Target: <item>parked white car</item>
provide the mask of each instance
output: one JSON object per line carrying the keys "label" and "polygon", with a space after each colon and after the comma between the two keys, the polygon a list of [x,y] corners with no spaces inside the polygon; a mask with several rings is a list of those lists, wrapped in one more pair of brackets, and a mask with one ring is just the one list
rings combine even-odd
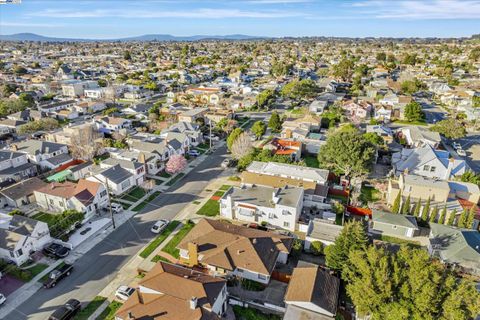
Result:
{"label": "parked white car", "polygon": [[169,221],[164,219],[157,221],[153,226],[152,225],[151,232],[158,234],[158,233],[162,232],[169,223]]}
{"label": "parked white car", "polygon": [[230,159],[224,159],[221,164],[222,169],[223,168],[225,168],[229,167],[230,163]]}
{"label": "parked white car", "polygon": [[463,157],[466,156],[466,152],[462,149],[457,149],[456,151],[458,155]]}
{"label": "parked white car", "polygon": [[121,286],[116,290],[115,297],[123,301],[126,301],[135,291],[135,289],[127,286]]}
{"label": "parked white car", "polygon": [[457,150],[457,149],[461,149],[462,148],[460,144],[457,142],[453,142],[452,147],[453,145],[453,148]]}
{"label": "parked white car", "polygon": [[119,212],[123,211],[123,209],[122,205],[118,203],[112,203],[111,206],[113,212],[116,213],[121,213]]}
{"label": "parked white car", "polygon": [[4,304],[6,300],[6,297],[2,294],[0,292],[0,305]]}

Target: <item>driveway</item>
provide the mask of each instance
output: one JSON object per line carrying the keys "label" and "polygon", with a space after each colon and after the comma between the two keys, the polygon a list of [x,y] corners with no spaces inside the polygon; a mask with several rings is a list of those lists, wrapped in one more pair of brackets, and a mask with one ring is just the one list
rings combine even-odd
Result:
{"label": "driveway", "polygon": [[110,283],[122,266],[138,253],[140,249],[156,236],[150,232],[151,225],[156,221],[163,218],[172,219],[179,213],[184,206],[198,198],[198,194],[208,185],[210,181],[225,173],[220,166],[226,154],[226,147],[221,147],[207,158],[178,183],[160,195],[149,204],[138,214],[122,225],[75,262],[73,273],[56,287],[49,289],[42,289],[4,318],[11,320],[23,319],[36,320],[44,320],[55,310],[69,299],[74,298],[80,300],[84,306],[89,302]]}

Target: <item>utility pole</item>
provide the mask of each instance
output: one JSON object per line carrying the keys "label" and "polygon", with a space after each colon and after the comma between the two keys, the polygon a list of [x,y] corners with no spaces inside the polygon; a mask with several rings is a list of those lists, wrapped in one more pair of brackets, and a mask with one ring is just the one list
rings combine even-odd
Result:
{"label": "utility pole", "polygon": [[209,142],[209,148],[211,151],[212,145],[212,123],[210,118],[209,121],[209,128],[210,132],[209,139],[210,137]]}
{"label": "utility pole", "polygon": [[[110,190],[107,178],[105,178],[105,182],[108,199],[109,205],[109,210],[111,218],[113,229],[116,229],[116,226],[112,209],[111,202]],[[103,182],[98,178],[96,176],[92,175],[92,177],[93,177],[101,183],[103,184]]]}

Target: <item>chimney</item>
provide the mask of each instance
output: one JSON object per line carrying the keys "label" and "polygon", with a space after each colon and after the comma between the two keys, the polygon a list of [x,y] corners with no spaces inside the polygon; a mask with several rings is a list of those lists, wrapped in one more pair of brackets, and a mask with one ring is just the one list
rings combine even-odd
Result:
{"label": "chimney", "polygon": [[143,153],[139,153],[138,157],[138,161],[141,163],[145,164],[146,162],[145,154]]}
{"label": "chimney", "polygon": [[188,248],[189,260],[188,262],[190,266],[193,266],[198,265],[198,246],[197,244],[193,242],[189,242],[188,244]]}
{"label": "chimney", "polygon": [[195,297],[191,297],[189,301],[190,309],[195,310],[197,306],[198,299]]}
{"label": "chimney", "polygon": [[12,151],[18,151],[18,146],[16,144],[12,144],[10,148],[11,148]]}
{"label": "chimney", "polygon": [[138,299],[140,304],[144,304],[143,296],[142,295],[139,288],[136,290]]}
{"label": "chimney", "polygon": [[128,312],[127,318],[128,320],[135,319],[132,312]]}

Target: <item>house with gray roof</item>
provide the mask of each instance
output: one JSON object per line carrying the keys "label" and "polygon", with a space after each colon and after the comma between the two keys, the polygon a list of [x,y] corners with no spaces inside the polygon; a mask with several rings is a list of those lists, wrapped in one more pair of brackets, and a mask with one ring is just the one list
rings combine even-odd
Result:
{"label": "house with gray roof", "polygon": [[10,221],[8,229],[0,228],[0,258],[5,260],[14,262],[16,265],[20,265],[26,262],[29,258],[31,253],[41,250],[51,241],[50,232],[47,223],[39,221],[26,217],[18,215],[14,215]]}
{"label": "house with gray roof", "polygon": [[33,178],[22,180],[12,185],[2,189],[0,192],[0,207],[9,206],[14,208],[18,208],[24,205],[36,202],[35,201],[34,191],[43,187],[47,184],[37,177],[33,177]]}
{"label": "house with gray roof", "polygon": [[123,194],[137,185],[135,175],[127,169],[123,168],[120,164],[116,164],[116,165],[108,167],[103,168],[99,166],[92,167],[91,175],[87,179],[87,180],[96,182],[100,182],[104,184],[108,184],[109,189],[110,193],[117,196]]}
{"label": "house with gray roof", "polygon": [[333,244],[343,229],[343,226],[335,224],[335,223],[328,220],[318,219],[311,219],[309,222],[304,244],[304,249],[309,250],[312,242],[319,241],[323,243],[326,246]]}
{"label": "house with gray roof", "polygon": [[431,178],[438,178],[446,180],[450,180],[457,176],[460,176],[464,173],[469,170],[466,160],[452,157],[448,151],[440,150],[436,150],[431,146],[427,144],[424,146],[412,149],[405,148],[401,151],[397,152],[392,155],[392,164],[394,172],[397,175],[406,172],[413,174]]}
{"label": "house with gray roof", "polygon": [[27,178],[37,175],[37,165],[28,162],[27,155],[24,153],[7,150],[0,150],[0,182],[7,181],[15,182]]}
{"label": "house with gray roof", "polygon": [[222,216],[226,218],[256,223],[260,223],[265,222],[271,225],[293,231],[294,232],[303,207],[304,189],[299,187],[286,186],[277,188],[266,186],[254,186],[247,187],[233,187],[228,190],[220,200],[220,211]]}
{"label": "house with gray roof", "polygon": [[480,233],[476,230],[468,230],[434,223],[430,223],[430,228],[429,242],[428,250],[431,255],[438,258],[444,263],[460,267],[466,272],[476,275],[480,275]]}
{"label": "house with gray roof", "polygon": [[62,165],[72,161],[72,157],[68,154],[68,146],[65,144],[56,143],[47,141],[37,140],[27,140],[9,146],[12,151],[18,152],[26,154],[30,163],[36,164],[45,169],[54,169],[59,167]]}
{"label": "house with gray roof", "polygon": [[404,127],[399,130],[404,138],[409,145],[413,147],[420,147],[425,145],[429,145],[434,148],[438,147],[441,141],[440,133],[432,131],[425,128],[422,128],[418,126],[410,126],[408,127]]}
{"label": "house with gray roof", "polygon": [[413,237],[417,235],[419,231],[419,228],[415,217],[409,215],[395,214],[377,210],[372,210],[372,220],[369,227],[369,232],[379,234],[390,236]]}

